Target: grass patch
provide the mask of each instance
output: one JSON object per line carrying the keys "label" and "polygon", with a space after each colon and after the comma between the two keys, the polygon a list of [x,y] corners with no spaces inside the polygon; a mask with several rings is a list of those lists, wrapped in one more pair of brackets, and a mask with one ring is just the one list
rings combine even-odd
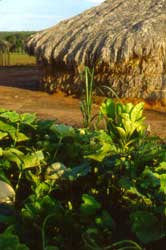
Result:
{"label": "grass patch", "polygon": [[23,65],[29,65],[36,64],[36,60],[34,56],[30,56],[27,54],[11,53],[10,54],[10,65],[8,66]]}

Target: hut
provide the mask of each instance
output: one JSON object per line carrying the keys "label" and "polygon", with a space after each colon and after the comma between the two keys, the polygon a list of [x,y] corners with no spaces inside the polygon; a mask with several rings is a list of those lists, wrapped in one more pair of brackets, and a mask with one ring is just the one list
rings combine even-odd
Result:
{"label": "hut", "polygon": [[94,67],[95,73],[94,77],[95,87],[97,91],[103,90],[108,91],[103,86],[109,86],[116,92],[119,97],[130,98],[137,98],[149,100],[158,100],[166,105],[166,0],[107,0],[100,4],[72,18],[65,20],[50,28],[37,33],[29,38],[27,42],[27,49],[29,53],[35,55],[43,73],[42,78],[43,83],[51,87],[52,86],[60,88],[70,93],[80,93],[83,89],[83,83],[80,77],[83,71],[85,65],[91,68]]}

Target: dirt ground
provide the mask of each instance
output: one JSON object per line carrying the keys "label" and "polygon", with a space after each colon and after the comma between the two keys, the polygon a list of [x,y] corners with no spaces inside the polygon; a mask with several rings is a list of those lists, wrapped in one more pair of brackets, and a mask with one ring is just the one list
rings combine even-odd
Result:
{"label": "dirt ground", "polygon": [[[52,95],[50,95],[40,90],[40,82],[39,84],[40,73],[36,66],[28,67],[16,67],[0,68],[0,108],[4,108],[21,112],[32,112],[36,113],[39,118],[46,119],[54,119],[60,122],[71,125],[76,126],[82,126],[82,120],[81,113],[79,108],[80,100],[64,94],[59,92]],[[150,110],[145,110],[144,113],[146,117],[145,123],[151,127],[152,134],[162,136],[160,137],[166,138],[166,112],[158,112]],[[96,103],[93,108],[98,111],[99,106]]]}

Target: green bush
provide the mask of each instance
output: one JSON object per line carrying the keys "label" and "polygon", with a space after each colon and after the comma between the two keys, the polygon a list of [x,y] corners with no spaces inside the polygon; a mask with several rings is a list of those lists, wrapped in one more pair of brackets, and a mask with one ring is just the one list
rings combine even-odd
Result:
{"label": "green bush", "polygon": [[[109,100],[100,108],[107,121],[107,129],[91,131],[83,128],[78,129],[64,125],[59,125],[52,121],[45,121],[39,120],[32,114],[19,114],[13,111],[0,110],[0,179],[9,183],[14,189],[16,193],[16,199],[12,214],[8,215],[1,213],[0,218],[1,230],[0,241],[5,241],[6,229],[12,227],[11,238],[15,241],[16,249],[35,249],[42,250],[55,249],[65,250],[72,249],[87,250],[92,249],[103,250],[142,249],[153,250],[164,249],[162,243],[166,237],[166,145],[162,143],[159,138],[152,138],[147,136],[143,125],[142,110],[142,103],[136,107],[129,104],[122,106],[118,106],[119,112],[115,119],[116,104]],[[3,250],[11,249],[4,245]],[[130,130],[126,126],[130,123]]]}

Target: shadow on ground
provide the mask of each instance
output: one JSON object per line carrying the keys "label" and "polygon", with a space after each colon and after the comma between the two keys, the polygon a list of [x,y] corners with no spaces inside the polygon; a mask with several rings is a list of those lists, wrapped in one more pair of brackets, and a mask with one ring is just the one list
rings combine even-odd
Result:
{"label": "shadow on ground", "polygon": [[14,67],[0,67],[0,86],[16,87],[17,88],[27,89],[36,91],[40,90],[40,73],[37,67],[38,66],[16,66]]}

